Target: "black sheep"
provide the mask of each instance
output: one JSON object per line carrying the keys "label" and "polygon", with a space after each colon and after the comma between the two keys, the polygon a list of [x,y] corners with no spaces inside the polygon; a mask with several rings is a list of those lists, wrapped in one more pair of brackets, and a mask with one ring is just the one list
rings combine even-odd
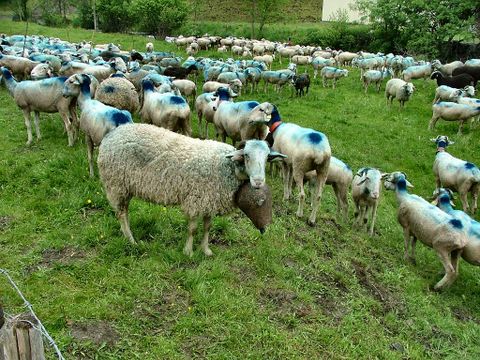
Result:
{"label": "black sheep", "polygon": [[437,84],[438,86],[445,85],[459,89],[460,89],[466,86],[472,85],[476,86],[476,81],[471,75],[464,73],[457,75],[451,76],[444,76],[440,71],[436,71],[431,74],[431,79],[436,79]]}
{"label": "black sheep", "polygon": [[142,62],[144,59],[143,55],[136,51],[132,51],[130,54],[130,59],[131,61],[135,61]]}
{"label": "black sheep", "polygon": [[192,71],[196,71],[198,70],[196,65],[193,64],[186,68],[185,68],[178,66],[171,66],[166,68],[163,75],[173,77],[176,79],[185,79]]}
{"label": "black sheep", "polygon": [[471,76],[475,79],[475,87],[480,78],[480,66],[473,66],[465,65],[457,68],[453,70],[452,75],[467,74]]}
{"label": "black sheep", "polygon": [[298,76],[294,76],[292,79],[292,83],[296,90],[296,96],[300,96],[304,95],[304,88],[306,88],[305,94],[308,94],[308,92],[310,84],[310,79],[308,74],[302,74]]}

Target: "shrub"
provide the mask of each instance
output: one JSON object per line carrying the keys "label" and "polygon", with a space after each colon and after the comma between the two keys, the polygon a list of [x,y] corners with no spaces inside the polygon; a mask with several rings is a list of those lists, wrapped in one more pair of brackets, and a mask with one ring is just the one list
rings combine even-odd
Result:
{"label": "shrub", "polygon": [[[130,0],[97,0],[97,10],[99,26],[103,32],[124,32],[130,28],[133,24],[131,13],[131,5]],[[150,12],[147,17],[152,15]]]}
{"label": "shrub", "polygon": [[94,27],[93,9],[92,8],[89,1],[82,1],[79,5],[77,9],[77,15],[73,20],[72,24],[76,27],[81,27],[87,29],[93,29]]}
{"label": "shrub", "polygon": [[163,36],[172,34],[174,30],[179,28],[187,17],[187,6],[184,0],[136,0],[133,4],[132,11],[135,19],[136,19],[139,26],[139,30],[158,35]]}

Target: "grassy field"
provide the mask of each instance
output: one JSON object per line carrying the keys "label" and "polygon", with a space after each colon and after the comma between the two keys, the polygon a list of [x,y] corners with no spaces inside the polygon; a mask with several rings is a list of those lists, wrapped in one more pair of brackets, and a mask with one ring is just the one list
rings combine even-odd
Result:
{"label": "grassy field", "polygon": [[[296,201],[282,202],[282,184],[279,178],[267,178],[274,195],[274,222],[262,237],[240,212],[215,218],[211,232],[213,257],[205,258],[197,248],[192,259],[185,257],[182,252],[187,229],[186,221],[178,208],[158,206],[135,200],[131,204],[131,228],[139,243],[135,247],[122,237],[119,224],[107,201],[99,179],[89,179],[85,143],[81,140],[72,148],[68,148],[60,116],[41,114],[42,140],[26,148],[26,133],[22,115],[3,86],[0,90],[0,267],[9,270],[68,359],[374,359],[475,359],[480,357],[480,283],[476,268],[462,262],[459,278],[450,289],[442,293],[432,292],[433,285],[440,279],[441,264],[432,250],[418,244],[417,266],[403,262],[403,235],[396,219],[396,202],[394,194],[384,191],[379,209],[375,236],[371,238],[335,218],[335,201],[331,187],[325,190],[317,225],[313,228],[295,217]],[[372,88],[366,96],[360,86],[358,70],[352,69],[349,78],[339,80],[337,89],[323,88],[316,80],[305,98],[293,98],[288,88],[280,94],[271,93],[246,94],[241,98],[269,101],[277,105],[285,121],[293,122],[322,131],[328,136],[334,155],[345,161],[355,170],[363,166],[377,167],[386,172],[400,170],[407,173],[417,195],[430,196],[434,188],[432,165],[436,147],[428,140],[438,134],[450,135],[457,143],[448,149],[456,156],[478,162],[478,129],[467,128],[464,136],[456,137],[457,125],[439,121],[436,132],[427,131],[435,85],[430,81],[415,81],[416,93],[402,112],[396,102],[391,109],[386,107],[383,93],[377,94]],[[30,33],[58,36],[73,41],[91,38],[92,32],[30,26]],[[112,34],[95,34],[95,42],[121,43],[125,48],[145,46],[146,38]],[[0,280],[0,298],[10,314],[22,311],[21,302],[4,281]],[[0,33],[23,33],[23,24],[1,22]],[[173,50],[168,44],[156,42],[156,49]],[[192,127],[196,130],[197,120],[194,115]]]}

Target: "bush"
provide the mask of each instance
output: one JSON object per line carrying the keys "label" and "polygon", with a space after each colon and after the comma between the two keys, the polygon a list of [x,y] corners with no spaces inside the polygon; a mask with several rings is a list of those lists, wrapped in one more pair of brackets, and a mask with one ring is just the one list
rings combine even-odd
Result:
{"label": "bush", "polygon": [[93,9],[92,8],[89,1],[82,1],[79,5],[77,9],[77,15],[73,20],[73,26],[77,27],[81,27],[87,29],[93,29],[94,27]]}
{"label": "bush", "polygon": [[156,34],[161,36],[170,35],[183,24],[188,14],[187,10],[187,6],[184,0],[137,0],[133,3],[132,12],[139,26],[139,30],[147,32],[152,34]]}
{"label": "bush", "polygon": [[[97,0],[97,13],[100,29],[105,32],[124,32],[133,26],[133,20],[131,14],[131,4],[130,0]],[[147,17],[153,14],[148,13]]]}

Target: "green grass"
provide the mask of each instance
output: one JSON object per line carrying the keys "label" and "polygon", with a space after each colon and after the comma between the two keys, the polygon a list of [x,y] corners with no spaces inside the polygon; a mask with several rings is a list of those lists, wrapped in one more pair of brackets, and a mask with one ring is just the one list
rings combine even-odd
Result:
{"label": "green grass", "polygon": [[[267,178],[274,195],[274,222],[262,237],[240,212],[214,219],[211,235],[214,258],[205,258],[197,247],[191,260],[182,254],[187,229],[186,221],[178,208],[155,205],[136,200],[131,203],[131,228],[139,243],[135,247],[122,237],[119,224],[107,200],[98,178],[89,179],[85,145],[82,140],[69,149],[59,115],[41,114],[42,140],[26,148],[26,133],[21,113],[3,87],[0,91],[0,247],[0,267],[8,269],[68,359],[180,359],[197,358],[220,359],[425,359],[474,359],[480,357],[480,311],[478,270],[462,261],[460,277],[450,289],[440,294],[430,290],[440,277],[441,264],[433,251],[419,243],[416,266],[403,262],[403,235],[396,219],[396,200],[391,192],[383,191],[374,238],[351,228],[351,223],[338,222],[335,217],[335,201],[331,187],[325,190],[317,225],[311,229],[304,219],[295,219],[296,201],[282,202],[282,184],[279,178]],[[427,198],[435,187],[431,169],[436,148],[428,139],[439,134],[450,135],[457,143],[448,150],[458,157],[476,161],[478,129],[467,127],[464,137],[455,136],[458,125],[439,121],[436,132],[427,131],[435,85],[429,81],[415,81],[416,92],[404,111],[399,111],[398,102],[388,109],[382,93],[362,94],[358,70],[353,69],[348,78],[339,80],[337,90],[325,89],[316,80],[305,98],[294,98],[287,89],[281,94],[246,94],[241,98],[275,102],[285,120],[320,130],[328,136],[334,155],[344,160],[355,170],[363,166],[375,166],[384,171],[400,170],[407,173],[416,193]],[[21,302],[4,281],[0,280],[0,295],[6,310],[12,314],[22,311]],[[147,39],[116,34],[96,34],[96,42],[120,42],[128,49],[133,39],[140,49]],[[66,31],[31,25],[31,33],[67,37]],[[111,329],[96,344],[91,340],[80,340],[78,334],[84,328],[89,339],[101,328]],[[25,25],[1,22],[0,32],[19,33]],[[70,40],[90,39],[92,32],[70,29]],[[157,49],[172,50],[169,45],[156,42]]]}

